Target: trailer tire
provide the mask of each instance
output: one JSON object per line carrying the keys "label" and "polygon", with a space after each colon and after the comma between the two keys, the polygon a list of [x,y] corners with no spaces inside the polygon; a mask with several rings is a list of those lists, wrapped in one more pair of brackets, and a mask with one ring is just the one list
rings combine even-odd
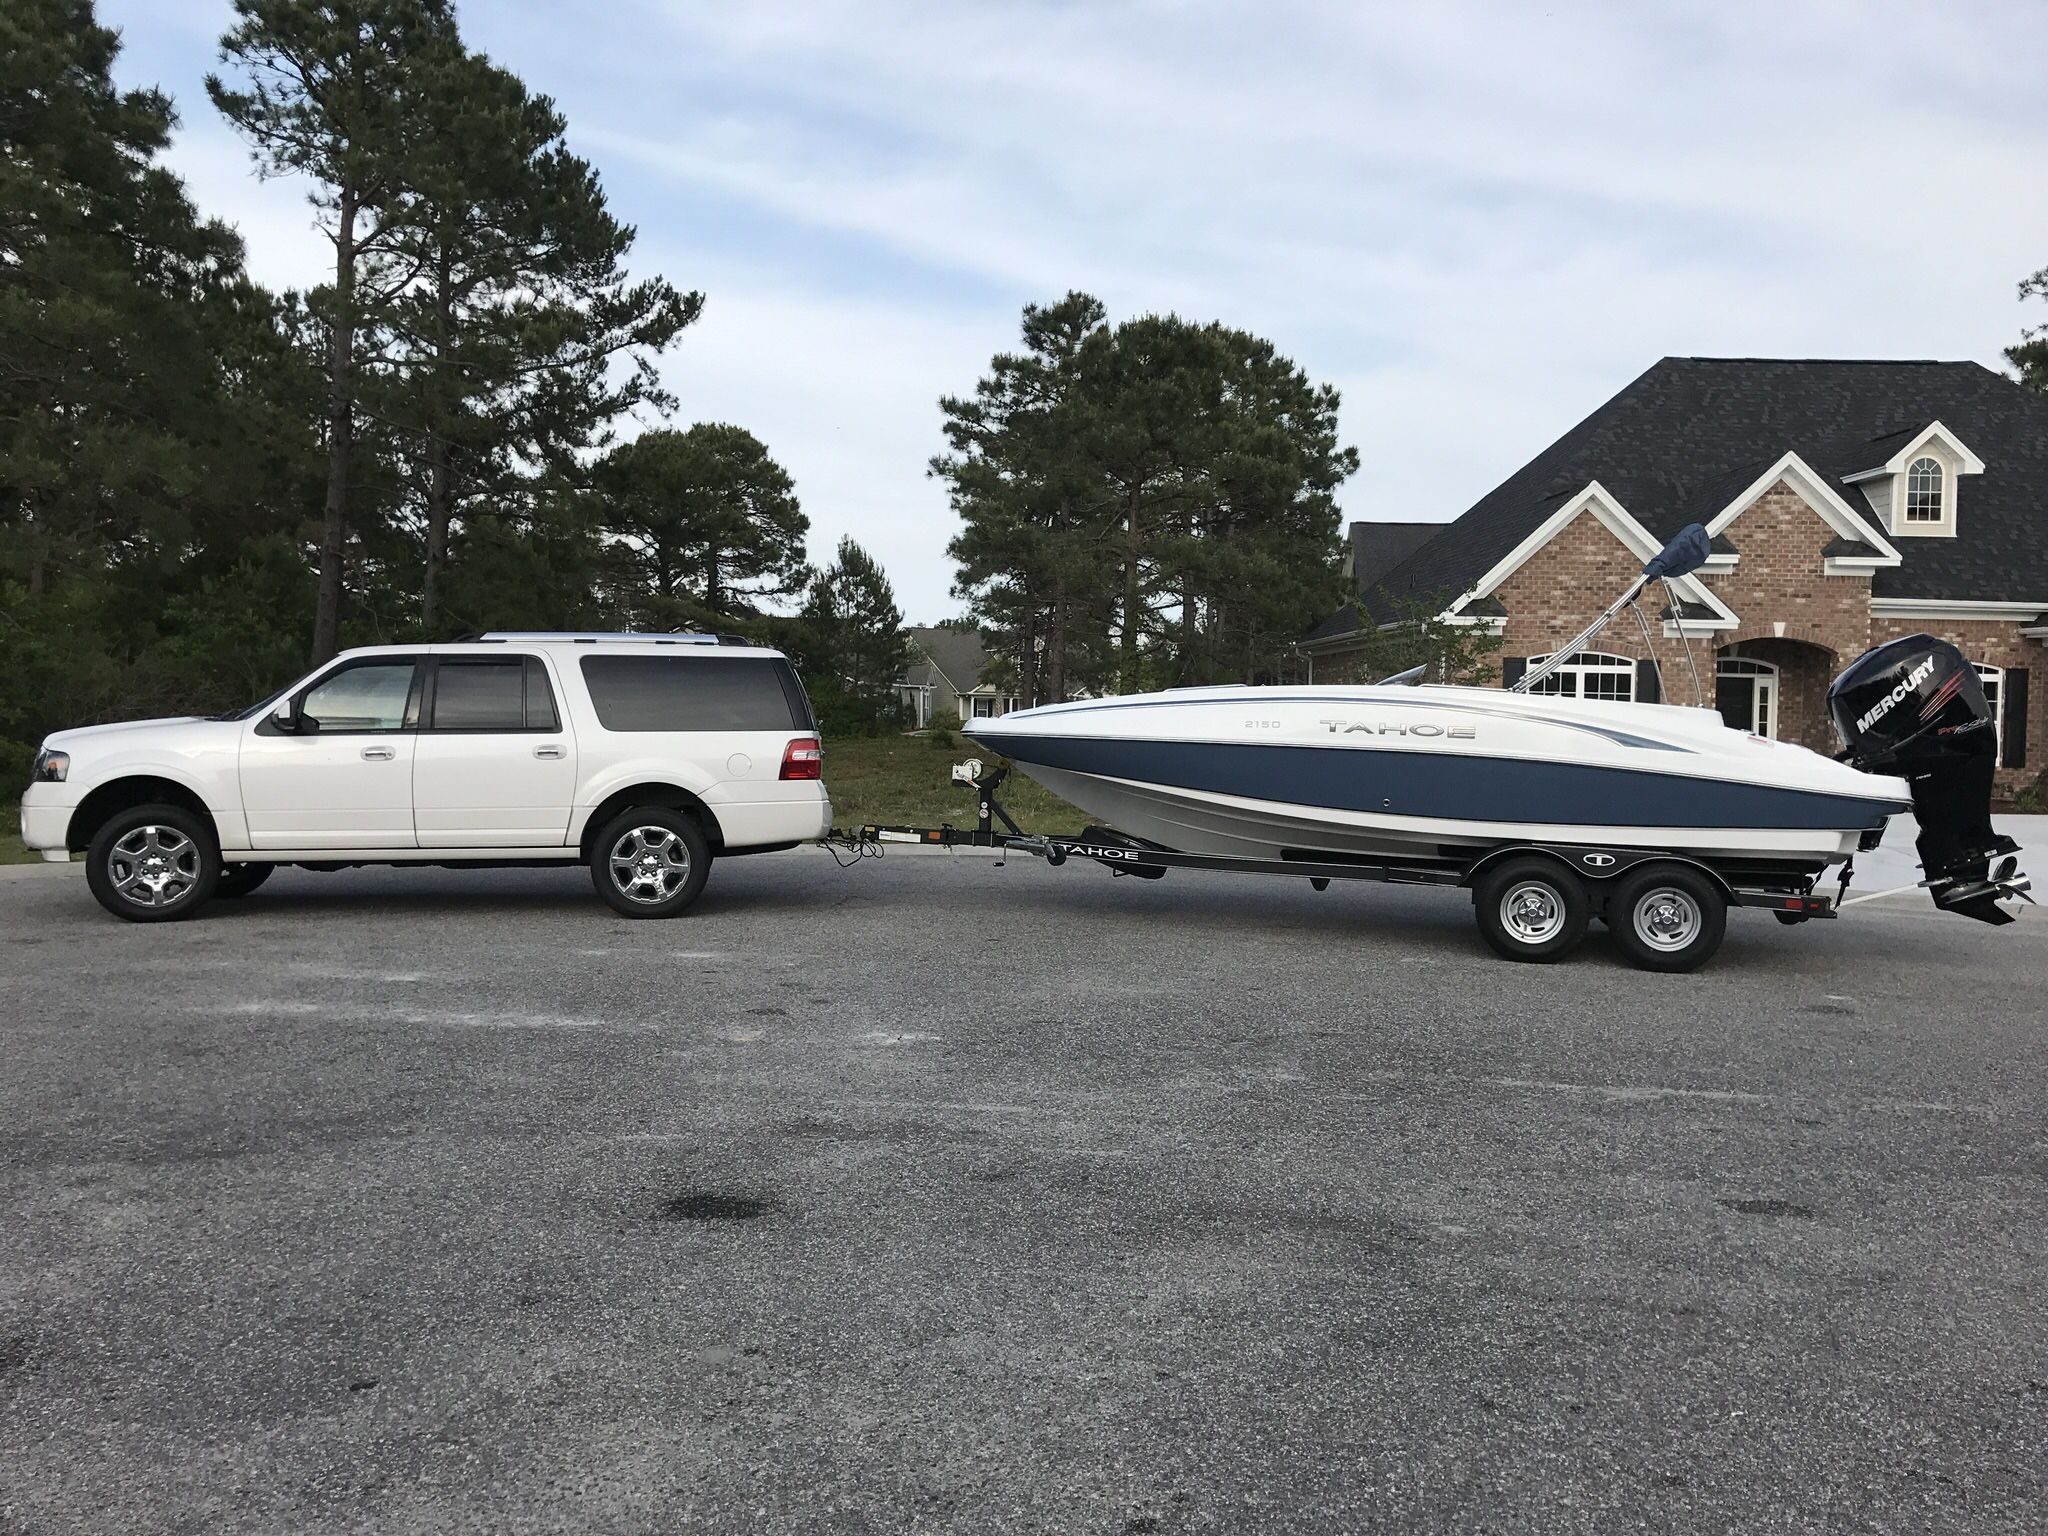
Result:
{"label": "trailer tire", "polygon": [[1609,925],[1617,944],[1636,967],[1654,972],[1681,973],[1694,970],[1718,951],[1725,934],[1727,899],[1717,884],[1701,871],[1679,864],[1651,864],[1634,869],[1617,882],[1609,903]]}
{"label": "trailer tire", "polygon": [[1537,855],[1510,859],[1486,871],[1475,886],[1475,912],[1481,933],[1496,953],[1510,960],[1545,964],[1563,958],[1583,940],[1591,914],[1591,899],[1582,881],[1559,862]]}

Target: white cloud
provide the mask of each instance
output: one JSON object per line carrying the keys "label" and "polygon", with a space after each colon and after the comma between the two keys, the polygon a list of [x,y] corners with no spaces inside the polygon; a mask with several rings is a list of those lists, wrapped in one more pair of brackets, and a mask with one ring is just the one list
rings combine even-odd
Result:
{"label": "white cloud", "polygon": [[[1908,0],[1697,0],[1677,5],[1184,3],[928,6],[903,0],[795,0],[767,7],[636,0],[596,10],[535,0],[469,0],[462,17],[471,37],[565,107],[574,144],[599,162],[620,212],[643,230],[637,265],[706,291],[711,307],[669,368],[689,417],[724,416],[756,430],[796,474],[823,553],[846,530],[880,553],[914,614],[950,611],[944,497],[923,471],[940,444],[936,397],[969,388],[990,353],[1012,341],[1021,303],[1085,286],[1120,313],[1167,308],[1255,328],[1345,395],[1344,428],[1369,465],[1345,494],[1352,515],[1451,516],[1659,356],[1669,353],[1975,357],[1991,363],[2024,322],[2012,285],[2048,259],[2048,116],[2039,107],[2048,7],[2026,0],[1927,6]],[[294,188],[238,177],[217,125],[188,132],[178,153],[203,203],[244,225],[259,273],[300,283],[319,258]],[[193,81],[167,79],[195,121],[212,118]]]}

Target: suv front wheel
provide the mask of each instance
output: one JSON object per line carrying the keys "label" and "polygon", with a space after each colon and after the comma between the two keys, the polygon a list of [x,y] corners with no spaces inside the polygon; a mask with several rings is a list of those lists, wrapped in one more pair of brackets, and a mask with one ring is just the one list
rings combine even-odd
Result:
{"label": "suv front wheel", "polygon": [[110,818],[94,836],[88,848],[86,874],[90,890],[105,909],[124,920],[143,922],[176,920],[190,915],[213,894],[222,869],[213,829],[188,810],[167,804],[150,804],[123,811]]}
{"label": "suv front wheel", "polygon": [[695,901],[707,879],[711,855],[704,834],[693,818],[667,807],[640,807],[627,810],[607,825],[593,842],[591,858],[592,878],[599,894],[620,914],[636,918],[669,917],[683,912]]}

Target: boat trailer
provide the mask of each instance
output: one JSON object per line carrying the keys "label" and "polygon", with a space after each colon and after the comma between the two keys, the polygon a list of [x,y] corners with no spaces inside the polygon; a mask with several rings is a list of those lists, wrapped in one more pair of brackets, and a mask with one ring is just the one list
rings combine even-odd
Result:
{"label": "boat trailer", "polygon": [[[1583,933],[1585,917],[1630,887],[1627,877],[1647,865],[1693,877],[1671,881],[1675,903],[1659,908],[1664,937],[1660,943],[1654,921],[1646,942],[1625,944],[1637,964],[1653,970],[1691,971],[1718,949],[1726,907],[1766,909],[1787,925],[1837,917],[1843,906],[1895,892],[1848,898],[1854,859],[1845,862],[1834,890],[1820,890],[1814,874],[1724,870],[1689,856],[1650,850],[1541,843],[1496,844],[1467,859],[1308,855],[1275,859],[1177,852],[1096,825],[1072,835],[1024,832],[997,796],[1011,769],[1005,765],[988,772],[978,759],[953,766],[952,783],[975,791],[978,815],[974,827],[867,824],[831,832],[826,846],[857,858],[882,856],[890,845],[984,849],[1033,856],[1056,868],[1078,860],[1106,867],[1113,875],[1155,880],[1176,869],[1304,878],[1319,892],[1338,880],[1473,888],[1482,931],[1496,950],[1509,958],[1541,961],[1563,957]],[[2008,879],[1998,894],[2025,896],[2025,880]],[[1554,872],[1550,890],[1535,865]],[[1579,878],[1556,881],[1554,873],[1569,870]],[[1572,913],[1574,886],[1584,910]]]}

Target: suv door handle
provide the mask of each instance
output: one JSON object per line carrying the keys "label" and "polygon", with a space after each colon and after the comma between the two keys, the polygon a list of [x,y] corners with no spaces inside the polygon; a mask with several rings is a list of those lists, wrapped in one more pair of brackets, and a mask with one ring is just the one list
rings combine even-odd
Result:
{"label": "suv door handle", "polygon": [[544,744],[533,748],[533,757],[553,760],[565,758],[565,747],[558,744]]}
{"label": "suv door handle", "polygon": [[361,749],[360,755],[364,760],[377,761],[386,761],[395,758],[395,747],[380,745],[378,746],[368,746]]}

